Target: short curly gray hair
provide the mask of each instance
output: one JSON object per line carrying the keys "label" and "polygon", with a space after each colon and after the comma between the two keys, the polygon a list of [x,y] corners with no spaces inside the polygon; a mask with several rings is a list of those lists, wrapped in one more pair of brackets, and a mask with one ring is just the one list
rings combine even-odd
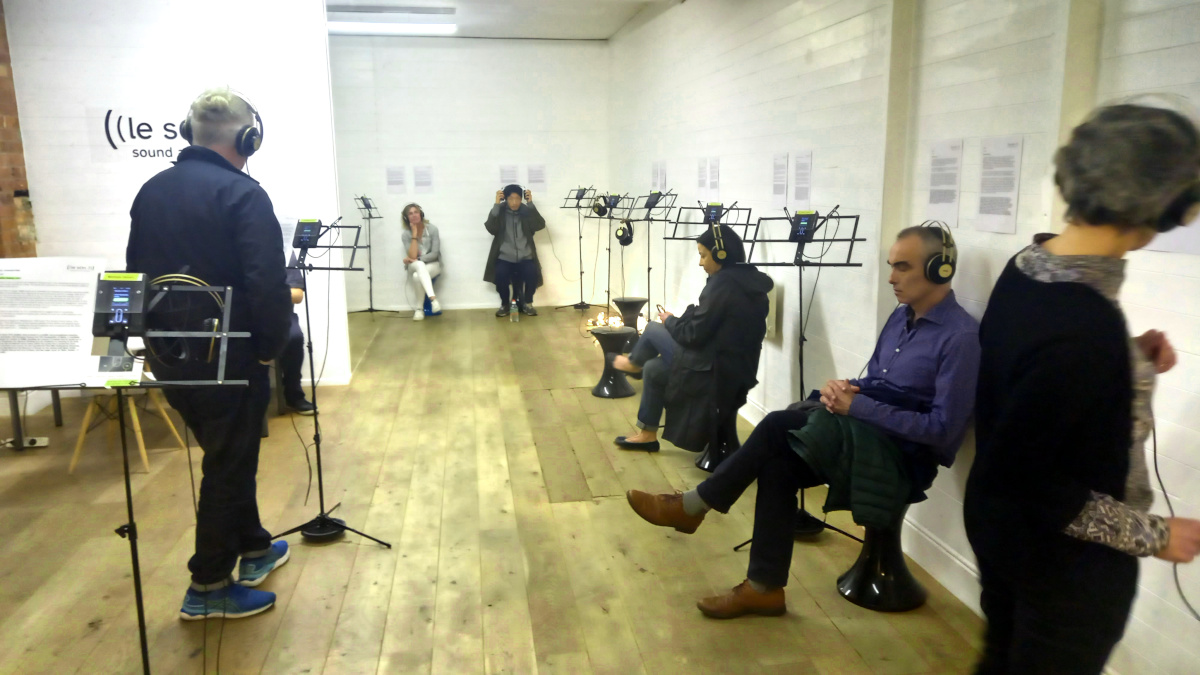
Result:
{"label": "short curly gray hair", "polygon": [[1099,108],[1085,121],[1074,129],[1069,142],[1058,150],[1055,156],[1055,181],[1067,205],[1066,219],[1080,224],[1111,225],[1126,228],[1154,226],[1170,205],[1182,194],[1200,182],[1200,133],[1193,122],[1180,113],[1162,108],[1141,105],[1119,104]]}

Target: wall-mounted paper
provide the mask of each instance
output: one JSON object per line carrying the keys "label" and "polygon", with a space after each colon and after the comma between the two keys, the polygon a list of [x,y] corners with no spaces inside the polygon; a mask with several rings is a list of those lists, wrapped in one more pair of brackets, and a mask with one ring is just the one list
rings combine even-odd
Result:
{"label": "wall-mounted paper", "polygon": [[1149,250],[1200,255],[1200,216],[1187,226],[1179,227],[1167,233],[1158,235],[1144,248]]}
{"label": "wall-mounted paper", "polygon": [[652,191],[660,188],[658,181],[659,177],[659,163],[656,161],[652,161],[651,166],[651,179],[650,183]]}
{"label": "wall-mounted paper", "polygon": [[720,172],[719,168],[720,164],[720,157],[710,157],[708,161],[709,191],[708,201],[716,201],[720,199],[719,180]]}
{"label": "wall-mounted paper", "polygon": [[787,194],[787,180],[788,158],[787,153],[775,154],[773,159],[772,180],[772,195],[771,202],[772,208],[781,209],[786,206]]}
{"label": "wall-mounted paper", "polygon": [[811,210],[812,161],[812,151],[808,149],[801,149],[792,153],[793,171],[793,208],[797,210]]}
{"label": "wall-mounted paper", "polygon": [[546,165],[528,165],[527,170],[527,185],[523,186],[527,189],[531,190],[536,190],[540,192],[545,191],[547,184]]}
{"label": "wall-mounted paper", "polygon": [[666,168],[666,160],[661,160],[658,162],[657,175],[658,188],[661,190],[668,190]]}
{"label": "wall-mounted paper", "polygon": [[518,183],[518,165],[501,165],[499,168],[500,183],[504,186]]}
{"label": "wall-mounted paper", "polygon": [[708,172],[708,157],[698,159],[698,173],[697,186],[698,192],[697,197],[700,201],[705,202],[709,201]]}
{"label": "wall-mounted paper", "polygon": [[933,143],[931,149],[931,160],[929,176],[929,197],[925,215],[926,219],[944,221],[949,227],[958,228],[958,221],[962,150],[963,144],[961,139]]}
{"label": "wall-mounted paper", "polygon": [[406,175],[406,166],[394,166],[386,168],[386,192],[392,194],[407,194]]}
{"label": "wall-mounted paper", "polygon": [[419,194],[431,193],[433,190],[432,166],[414,166],[414,191]]}
{"label": "wall-mounted paper", "polygon": [[979,213],[976,226],[980,231],[1015,234],[1020,181],[1023,137],[1018,135],[982,139],[982,160],[979,199]]}

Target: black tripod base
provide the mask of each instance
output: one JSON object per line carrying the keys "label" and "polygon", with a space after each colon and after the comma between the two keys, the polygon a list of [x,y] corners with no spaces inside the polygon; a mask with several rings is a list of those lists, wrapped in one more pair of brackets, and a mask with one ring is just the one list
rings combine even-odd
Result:
{"label": "black tripod base", "polygon": [[347,313],[399,313],[399,310],[392,310],[378,309],[371,307],[366,309],[360,310],[355,310]]}
{"label": "black tripod base", "polygon": [[319,516],[300,527],[300,532],[303,538],[316,543],[322,543],[338,539],[344,536],[346,525],[343,520],[326,516]]}
{"label": "black tripod base", "polygon": [[591,307],[602,307],[601,305],[593,304],[582,301],[571,305],[567,305],[559,306],[554,309],[558,310],[568,308],[579,310],[586,310]]}

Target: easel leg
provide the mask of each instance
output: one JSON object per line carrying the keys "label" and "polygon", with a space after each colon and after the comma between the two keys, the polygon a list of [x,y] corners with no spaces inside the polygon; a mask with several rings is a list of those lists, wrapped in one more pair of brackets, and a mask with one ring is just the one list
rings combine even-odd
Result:
{"label": "easel leg", "polygon": [[88,403],[78,436],[73,455],[69,465],[68,474],[73,473],[81,456],[83,447],[90,424],[99,404],[94,398]]}
{"label": "easel leg", "polygon": [[160,391],[153,389],[149,391],[150,402],[155,407],[157,414],[166,424],[179,445],[180,448],[186,450],[187,447],[177,430],[164,406],[162,402],[162,395]]}
{"label": "easel leg", "polygon": [[140,456],[147,473],[150,473],[150,468],[140,421],[138,416],[136,402],[132,401],[129,409]]}

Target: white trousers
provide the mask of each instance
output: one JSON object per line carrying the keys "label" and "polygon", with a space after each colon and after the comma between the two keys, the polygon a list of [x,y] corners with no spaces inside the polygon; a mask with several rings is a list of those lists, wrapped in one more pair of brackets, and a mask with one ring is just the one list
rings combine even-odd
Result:
{"label": "white trousers", "polygon": [[426,263],[422,261],[415,261],[407,266],[406,272],[409,276],[409,283],[413,284],[415,292],[419,292],[423,291],[426,296],[431,297],[435,297],[435,293],[433,288],[432,279],[440,274],[441,270],[441,266],[439,262]]}

